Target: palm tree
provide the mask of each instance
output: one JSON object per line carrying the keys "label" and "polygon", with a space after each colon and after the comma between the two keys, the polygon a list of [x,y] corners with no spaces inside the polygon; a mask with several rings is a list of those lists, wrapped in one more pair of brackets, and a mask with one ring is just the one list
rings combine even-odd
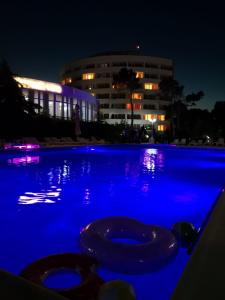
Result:
{"label": "palm tree", "polygon": [[128,94],[128,98],[130,102],[131,106],[131,128],[133,128],[134,112],[132,95],[134,91],[138,90],[141,86],[139,80],[140,79],[136,77],[136,71],[135,73],[132,69],[122,68],[119,72],[119,73],[114,75],[113,78],[113,88],[120,90],[126,90]]}

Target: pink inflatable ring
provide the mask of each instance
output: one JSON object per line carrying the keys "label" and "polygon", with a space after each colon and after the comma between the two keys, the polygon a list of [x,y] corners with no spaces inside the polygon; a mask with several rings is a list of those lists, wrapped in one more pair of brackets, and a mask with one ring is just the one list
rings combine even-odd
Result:
{"label": "pink inflatable ring", "polygon": [[[110,217],[95,221],[84,228],[80,234],[80,244],[83,252],[97,259],[104,266],[114,271],[123,273],[132,274],[145,273],[155,271],[163,266],[173,259],[177,252],[178,244],[174,235],[168,230],[164,228],[152,225],[148,225],[127,217]],[[126,238],[139,241],[141,243],[133,245],[115,242],[112,241],[113,238]]]}

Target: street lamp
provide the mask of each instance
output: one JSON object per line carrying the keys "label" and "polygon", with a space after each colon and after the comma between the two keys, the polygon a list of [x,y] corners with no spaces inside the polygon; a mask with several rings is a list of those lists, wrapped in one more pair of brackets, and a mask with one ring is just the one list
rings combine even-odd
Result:
{"label": "street lamp", "polygon": [[151,142],[154,143],[155,142],[154,131],[154,123],[157,121],[156,118],[152,118],[154,119],[150,119],[150,120],[152,127],[152,131]]}

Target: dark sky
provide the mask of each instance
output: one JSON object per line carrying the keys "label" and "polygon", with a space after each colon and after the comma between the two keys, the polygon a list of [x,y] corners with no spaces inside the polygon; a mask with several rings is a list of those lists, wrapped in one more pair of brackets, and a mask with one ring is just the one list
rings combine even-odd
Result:
{"label": "dark sky", "polygon": [[212,108],[215,101],[225,101],[225,21],[223,3],[213,1],[209,3],[201,1],[145,1],[139,0],[134,2],[125,0],[116,1],[87,1],[50,1],[46,0],[26,1],[15,1],[9,0],[1,4],[0,9],[0,55],[7,59],[13,71],[21,75],[53,81],[58,81],[61,67],[69,61],[107,50],[120,50],[133,49],[138,41],[144,54],[155,56],[164,56],[174,59],[176,68],[176,79],[185,86],[186,93],[202,89],[206,95],[201,102],[200,107]]}

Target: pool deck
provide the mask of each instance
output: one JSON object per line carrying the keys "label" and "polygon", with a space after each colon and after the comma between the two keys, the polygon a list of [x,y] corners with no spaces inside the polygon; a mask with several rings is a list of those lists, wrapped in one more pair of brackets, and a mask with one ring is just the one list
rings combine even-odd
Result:
{"label": "pool deck", "polygon": [[192,300],[225,299],[225,221],[225,192],[223,190],[210,216],[203,232],[184,271],[171,299],[172,300]]}

